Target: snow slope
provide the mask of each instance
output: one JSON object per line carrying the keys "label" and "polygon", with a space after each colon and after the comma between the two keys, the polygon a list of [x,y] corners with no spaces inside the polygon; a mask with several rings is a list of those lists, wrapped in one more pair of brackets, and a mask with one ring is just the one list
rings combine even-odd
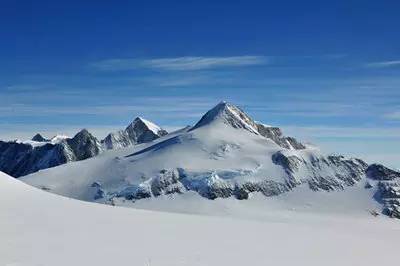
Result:
{"label": "snow slope", "polygon": [[[361,217],[307,213],[288,211],[273,211],[262,219],[237,219],[156,212],[116,207],[73,200],[36,189],[0,172],[0,265],[36,266],[105,265],[149,265],[153,266],[204,265],[211,266],[231,265],[366,265],[395,265],[398,260],[398,240],[400,236],[400,224],[394,220],[382,216],[378,217],[367,216]],[[235,208],[231,201],[224,201],[226,209]]]}

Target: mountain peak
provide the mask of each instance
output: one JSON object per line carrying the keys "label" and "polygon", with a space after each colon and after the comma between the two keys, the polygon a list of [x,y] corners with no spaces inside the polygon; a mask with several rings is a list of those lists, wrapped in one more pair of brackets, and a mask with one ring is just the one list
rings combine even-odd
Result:
{"label": "mountain peak", "polygon": [[164,130],[160,127],[152,122],[143,118],[139,116],[133,120],[133,121],[127,128],[128,131],[138,127],[138,124],[140,124],[140,127],[145,127],[149,130],[156,134],[160,133],[158,132],[162,132],[166,131]]}
{"label": "mountain peak", "polygon": [[87,129],[83,129],[76,134],[79,135],[77,134],[83,135],[91,135],[89,131]]}
{"label": "mountain peak", "polygon": [[48,141],[47,139],[43,137],[40,133],[37,133],[36,135],[32,137],[32,141],[40,142],[44,142]]}
{"label": "mountain peak", "polygon": [[150,142],[151,141],[169,133],[157,125],[139,116],[138,116],[124,129],[117,132],[111,133],[102,141],[107,149],[121,148],[140,143]]}
{"label": "mountain peak", "polygon": [[221,112],[228,109],[229,108],[239,108],[234,105],[223,100],[224,101],[220,101],[217,105],[213,107],[210,111],[213,110],[219,112]]}
{"label": "mountain peak", "polygon": [[96,139],[87,129],[83,129],[77,133],[72,139]]}
{"label": "mountain peak", "polygon": [[189,130],[191,131],[198,128],[216,123],[222,123],[238,129],[243,129],[248,131],[254,134],[263,136],[264,137],[270,139],[280,146],[287,149],[303,149],[306,147],[301,143],[291,137],[285,137],[282,132],[279,128],[267,126],[263,124],[259,123],[255,121],[248,115],[242,110],[238,107],[225,101],[222,101],[206,113],[194,127]]}
{"label": "mountain peak", "polygon": [[210,124],[217,121],[220,121],[226,124],[230,125],[235,128],[241,128],[249,130],[253,133],[258,134],[257,125],[254,120],[238,107],[225,101],[221,101],[221,102],[207,112],[200,120],[191,130]]}

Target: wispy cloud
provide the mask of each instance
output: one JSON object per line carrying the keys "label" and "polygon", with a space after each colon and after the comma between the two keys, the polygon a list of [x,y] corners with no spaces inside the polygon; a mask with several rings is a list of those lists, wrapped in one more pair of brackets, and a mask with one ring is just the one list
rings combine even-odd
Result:
{"label": "wispy cloud", "polygon": [[388,61],[374,62],[366,64],[365,66],[369,68],[382,68],[395,67],[400,66],[400,60],[390,60],[392,61]]}
{"label": "wispy cloud", "polygon": [[300,139],[305,142],[310,142],[321,148],[321,152],[328,154],[333,153],[338,154],[342,154],[347,156],[360,158],[370,163],[382,163],[389,167],[400,169],[400,155],[398,151],[400,147],[400,127],[351,127],[329,126],[283,126],[284,133]]}
{"label": "wispy cloud", "polygon": [[38,117],[44,116],[63,115],[67,116],[80,115],[107,116],[139,116],[165,118],[173,118],[180,119],[184,118],[191,119],[195,119],[199,117],[207,110],[217,103],[217,99],[197,97],[127,97],[125,101],[117,101],[108,104],[100,103],[94,103],[89,105],[83,106],[73,103],[61,106],[56,104],[47,105],[39,105],[32,103],[19,103],[7,104],[0,106],[0,118],[9,117],[29,117],[33,116]]}
{"label": "wispy cloud", "polygon": [[384,114],[384,118],[390,120],[400,120],[400,111],[397,111],[393,112]]}
{"label": "wispy cloud", "polygon": [[129,70],[141,68],[145,68],[163,70],[178,71],[202,70],[227,67],[236,67],[258,65],[268,64],[270,61],[268,57],[264,56],[253,56],[247,55],[245,56],[215,57],[208,57],[192,56],[169,58],[138,59],[130,58],[109,59],[92,63],[91,66],[104,71],[114,71]]}
{"label": "wispy cloud", "polygon": [[356,139],[360,140],[371,139],[378,139],[382,140],[393,139],[400,139],[400,127],[351,127],[329,126],[292,126],[288,125],[283,127],[285,131],[288,135],[293,135],[307,140],[314,139]]}

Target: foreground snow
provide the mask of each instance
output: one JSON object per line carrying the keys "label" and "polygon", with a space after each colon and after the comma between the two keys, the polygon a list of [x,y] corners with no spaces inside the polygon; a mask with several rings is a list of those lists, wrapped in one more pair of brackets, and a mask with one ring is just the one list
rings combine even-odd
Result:
{"label": "foreground snow", "polygon": [[[382,216],[325,214],[321,212],[312,212],[283,210],[255,207],[259,212],[268,213],[261,219],[254,219],[228,218],[147,211],[102,205],[79,201],[40,191],[0,172],[0,265],[58,265],[150,265],[155,266],[204,265],[394,265],[398,260],[398,240],[400,236],[400,224],[396,221]],[[223,203],[225,213],[240,207],[233,205],[246,203],[248,211],[253,201],[211,201],[199,198],[199,205],[192,201],[193,206],[204,206],[200,201],[217,203],[209,206],[207,212]],[[218,209],[213,209],[216,215]]]}

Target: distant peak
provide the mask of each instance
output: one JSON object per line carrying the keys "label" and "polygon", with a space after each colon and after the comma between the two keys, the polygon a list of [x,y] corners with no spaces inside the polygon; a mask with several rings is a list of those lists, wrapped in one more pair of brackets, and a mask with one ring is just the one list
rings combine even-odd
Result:
{"label": "distant peak", "polygon": [[32,141],[40,142],[44,142],[49,141],[40,134],[38,132],[34,137],[33,135]]}
{"label": "distant peak", "polygon": [[75,139],[76,138],[90,137],[94,137],[93,136],[87,129],[83,129],[77,133],[73,138]]}
{"label": "distant peak", "polygon": [[90,134],[90,132],[86,129],[82,129],[82,130],[77,133],[79,134]]}
{"label": "distant peak", "polygon": [[146,120],[147,122],[147,120],[139,116],[135,118],[134,118],[132,122],[128,125],[128,127],[131,126],[133,126],[138,123],[145,123]]}
{"label": "distant peak", "polygon": [[133,121],[127,128],[128,129],[134,127],[137,123],[141,123],[143,125],[148,129],[152,131],[157,134],[159,131],[163,131],[163,129],[157,125],[150,121],[143,118],[139,116],[138,115]]}

